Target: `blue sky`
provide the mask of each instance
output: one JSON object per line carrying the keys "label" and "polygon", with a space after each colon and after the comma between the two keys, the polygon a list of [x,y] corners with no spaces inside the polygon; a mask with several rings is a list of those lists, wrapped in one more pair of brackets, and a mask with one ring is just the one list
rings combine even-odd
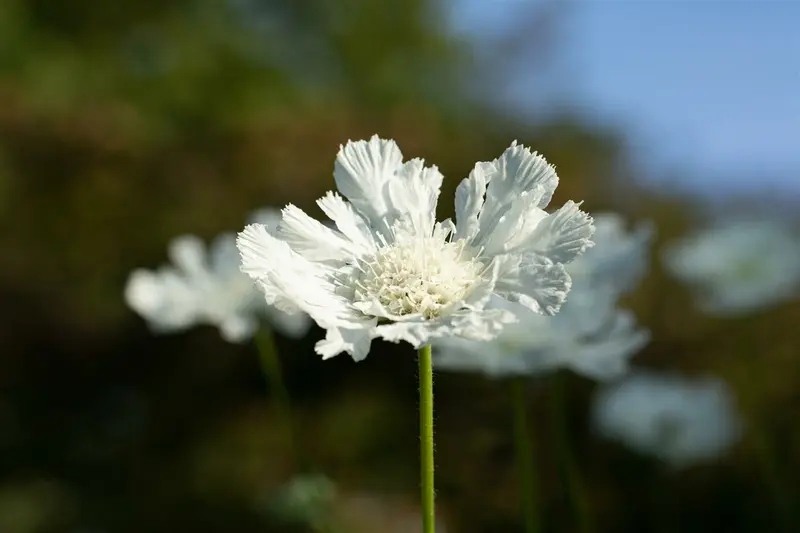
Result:
{"label": "blue sky", "polygon": [[[595,117],[622,125],[627,132],[637,157],[658,175],[672,168],[688,168],[690,173],[677,179],[690,188],[705,192],[773,186],[800,192],[800,2],[791,0],[585,0],[569,2],[557,29],[557,60],[546,71],[549,90],[533,99],[531,89],[536,80],[525,71],[524,61],[520,62],[503,97],[516,107],[567,105]],[[499,33],[530,0],[453,0],[456,27],[477,37]]]}

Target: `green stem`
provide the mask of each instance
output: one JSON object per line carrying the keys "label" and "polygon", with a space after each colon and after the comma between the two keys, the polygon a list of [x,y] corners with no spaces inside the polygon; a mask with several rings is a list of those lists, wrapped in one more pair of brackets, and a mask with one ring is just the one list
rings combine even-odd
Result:
{"label": "green stem", "polygon": [[514,378],[510,383],[514,424],[514,436],[516,457],[521,489],[521,505],[526,533],[538,533],[540,529],[535,478],[534,453],[532,440],[528,425],[527,405],[525,391],[525,380],[521,378]]}
{"label": "green stem", "polygon": [[295,448],[296,442],[294,432],[289,395],[283,379],[283,371],[272,332],[266,328],[261,328],[255,336],[255,341],[257,346],[260,366],[263,374],[267,381],[270,391],[274,396],[277,409],[289,448],[293,457],[298,453]]}
{"label": "green stem", "polygon": [[433,375],[431,347],[428,345],[421,348],[419,352],[420,437],[421,487],[421,497],[423,533],[435,533],[434,487],[434,444],[433,421]]}
{"label": "green stem", "polygon": [[567,425],[567,403],[563,376],[558,371],[552,377],[551,395],[551,421],[553,425],[553,436],[555,440],[556,446],[560,453],[560,466],[562,475],[566,483],[570,504],[577,516],[579,524],[579,530],[583,533],[591,533],[594,529],[586,493],[580,473],[571,448]]}

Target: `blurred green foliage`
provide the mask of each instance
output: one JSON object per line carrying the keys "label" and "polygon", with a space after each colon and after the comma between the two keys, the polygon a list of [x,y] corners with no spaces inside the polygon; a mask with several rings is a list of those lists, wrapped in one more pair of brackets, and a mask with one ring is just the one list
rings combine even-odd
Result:
{"label": "blurred green foliage", "polygon": [[[0,288],[4,303],[0,333],[0,525],[3,533],[91,530],[115,532],[283,531],[258,508],[259,496],[293,475],[252,347],[225,345],[211,329],[155,338],[123,304],[122,287],[131,268],[161,264],[169,238],[188,231],[205,237],[241,227],[249,209],[292,202],[319,216],[313,201],[331,187],[332,160],[340,143],[377,133],[396,139],[406,154],[435,162],[447,176],[439,210],[450,212],[454,187],[476,160],[491,160],[514,138],[535,147],[558,166],[562,182],[556,200],[585,199],[589,212],[610,209],[657,223],[660,243],[685,231],[697,217],[687,199],[653,197],[636,186],[621,133],[569,117],[533,124],[486,105],[492,86],[467,43],[447,32],[441,6],[430,0],[306,0],[188,0],[109,3],[92,0],[4,0],[0,13]],[[755,451],[766,448],[783,473],[797,469],[799,437],[791,414],[798,404],[798,306],[792,303],[750,319],[725,321],[708,318],[693,310],[689,296],[660,270],[655,257],[653,271],[629,303],[653,333],[653,342],[637,359],[643,364],[723,375],[738,393],[752,433],[768,436],[762,449],[748,439],[723,469],[713,465],[661,481],[679,502],[672,530],[776,531],[779,524]],[[414,502],[417,478],[414,362],[406,347],[376,345],[377,356],[355,366],[346,356],[323,363],[312,353],[313,338],[294,343],[280,339],[305,452],[348,493],[371,490]],[[518,526],[507,404],[502,387],[476,377],[443,375],[437,378],[438,496],[454,532],[514,530]],[[572,378],[570,426],[602,531],[650,531],[645,485],[654,481],[655,465],[590,436],[585,414],[590,383]],[[570,512],[549,457],[544,384],[534,383],[532,394],[544,478],[545,518],[571,532]],[[786,494],[796,480],[780,475]]]}

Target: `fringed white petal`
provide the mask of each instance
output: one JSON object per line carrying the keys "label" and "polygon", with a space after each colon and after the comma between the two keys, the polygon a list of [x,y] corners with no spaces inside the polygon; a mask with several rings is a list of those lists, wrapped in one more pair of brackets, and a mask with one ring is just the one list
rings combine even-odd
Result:
{"label": "fringed white petal", "polygon": [[374,249],[376,245],[374,237],[368,224],[359,213],[354,210],[352,206],[336,193],[329,191],[325,196],[317,201],[318,205],[325,214],[333,221],[340,232],[355,245],[357,251],[368,251]]}
{"label": "fringed white petal", "polygon": [[335,161],[334,178],[339,192],[351,202],[354,207],[368,218],[374,227],[379,227],[389,207],[385,195],[385,187],[402,165],[402,154],[395,141],[381,139],[376,134],[368,141],[349,141],[341,147]]}
{"label": "fringed white petal", "polygon": [[435,223],[436,207],[443,179],[437,167],[425,167],[423,159],[414,159],[405,163],[399,170],[396,177],[388,182],[387,192],[389,203],[390,217],[396,219],[407,219],[418,235],[429,235],[433,229]]}
{"label": "fringed white petal", "polygon": [[519,197],[523,192],[529,192],[540,186],[542,192],[537,202],[537,207],[543,209],[548,205],[557,186],[559,181],[554,167],[547,162],[542,156],[521,145],[517,145],[516,140],[498,159],[493,162],[493,170],[491,174],[486,192],[486,198],[481,217],[494,218],[497,214],[506,211],[515,199]]}
{"label": "fringed white petal", "polygon": [[535,312],[547,315],[555,315],[564,302],[571,287],[571,280],[562,264],[522,262],[518,257],[508,255],[495,258],[499,263],[500,272],[495,288],[495,292],[509,301],[521,304]]}
{"label": "fringed white petal", "polygon": [[311,262],[295,251],[285,242],[269,234],[264,226],[259,224],[253,224],[248,226],[238,235],[237,244],[241,255],[242,270],[258,283],[265,295],[268,303],[286,312],[292,313],[299,309],[307,313],[322,327],[330,325],[356,325],[370,322],[354,310],[346,298],[336,293],[336,288],[331,278],[334,271],[329,265]]}
{"label": "fringed white petal", "polygon": [[370,326],[363,328],[356,329],[331,327],[327,329],[326,338],[317,342],[315,346],[315,351],[322,356],[323,360],[328,359],[337,355],[342,352],[348,353],[357,362],[365,359],[369,351],[373,334],[374,326]]}
{"label": "fringed white petal", "polygon": [[470,241],[477,235],[479,228],[478,218],[483,207],[488,181],[487,174],[492,173],[493,167],[490,163],[478,163],[467,178],[461,181],[455,192],[456,239],[464,239]]}
{"label": "fringed white petal", "polygon": [[579,204],[569,201],[555,212],[544,217],[522,241],[511,249],[515,252],[525,254],[532,253],[556,263],[569,263],[593,244],[591,238],[594,232],[594,227],[591,216],[579,209]]}
{"label": "fringed white petal", "polygon": [[283,211],[283,217],[278,227],[277,237],[288,243],[292,250],[309,261],[320,262],[330,262],[334,264],[344,264],[347,260],[351,259],[356,252],[351,241],[347,240],[344,235],[326,226],[320,222],[310,217],[294,205],[289,204]]}

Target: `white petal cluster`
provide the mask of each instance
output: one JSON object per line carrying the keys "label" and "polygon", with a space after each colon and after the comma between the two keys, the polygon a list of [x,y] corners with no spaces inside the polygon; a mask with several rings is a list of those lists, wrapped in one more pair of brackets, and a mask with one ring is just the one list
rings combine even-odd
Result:
{"label": "white petal cluster", "polygon": [[[266,316],[271,325],[283,333],[295,337],[303,336],[310,327],[309,317],[299,312],[289,314],[266,305],[262,296],[249,278],[241,273],[235,233],[228,233],[217,236],[208,250],[200,238],[189,235],[177,237],[169,244],[168,255],[171,264],[155,270],[136,269],[129,276],[124,293],[127,304],[148,322],[153,330],[159,332],[181,331],[200,324],[210,324],[218,327],[223,338],[230,342],[243,342],[252,337],[259,325],[259,316]],[[260,220],[275,227],[278,215],[276,210],[264,210],[257,213],[251,220]]]}
{"label": "white petal cluster", "polygon": [[556,314],[572,284],[564,266],[591,245],[592,219],[572,201],[550,215],[545,210],[559,181],[554,169],[541,156],[514,142],[496,161],[478,164],[456,190],[456,221],[435,222],[435,212],[443,176],[435,166],[426,167],[420,158],[405,162],[395,141],[373,137],[367,141],[348,142],[337,154],[333,176],[341,196],[331,191],[316,203],[335,224],[335,229],[318,222],[293,205],[287,206],[274,236],[261,224],[248,225],[238,236],[243,271],[252,277],[263,290],[268,303],[287,309],[302,309],[327,331],[327,336],[315,348],[325,359],[346,351],[357,361],[367,356],[373,338],[408,342],[418,348],[437,338],[453,336],[482,340],[493,338],[505,325],[516,320],[513,314],[497,302],[516,302],[538,313]]}
{"label": "white petal cluster", "polygon": [[759,309],[796,296],[800,287],[800,237],[777,220],[749,218],[726,221],[689,237],[667,248],[664,255],[665,265],[677,276],[697,289],[699,305],[706,312],[721,315],[736,315]]}
{"label": "white petal cluster", "polygon": [[594,422],[601,435],[621,441],[636,451],[655,456],[675,467],[687,466],[692,463],[712,459],[720,455],[740,437],[742,430],[741,422],[736,414],[731,394],[723,381],[711,378],[694,380],[687,380],[675,376],[644,373],[630,374],[624,381],[602,388],[594,401]]}
{"label": "white petal cluster", "polygon": [[634,315],[616,306],[620,295],[634,288],[646,270],[649,247],[653,231],[649,225],[643,225],[633,231],[628,231],[622,219],[614,214],[599,214],[594,219],[596,230],[593,238],[595,245],[566,266],[573,282],[570,294],[559,313],[551,317],[541,315],[515,304],[506,305],[518,316],[519,321],[506,327],[495,339],[483,342],[470,342],[459,339],[445,339],[435,344],[434,361],[437,368],[461,371],[474,371],[497,377],[540,373],[566,368],[594,379],[609,379],[617,377],[628,370],[628,360],[649,340],[649,333],[637,327]]}

